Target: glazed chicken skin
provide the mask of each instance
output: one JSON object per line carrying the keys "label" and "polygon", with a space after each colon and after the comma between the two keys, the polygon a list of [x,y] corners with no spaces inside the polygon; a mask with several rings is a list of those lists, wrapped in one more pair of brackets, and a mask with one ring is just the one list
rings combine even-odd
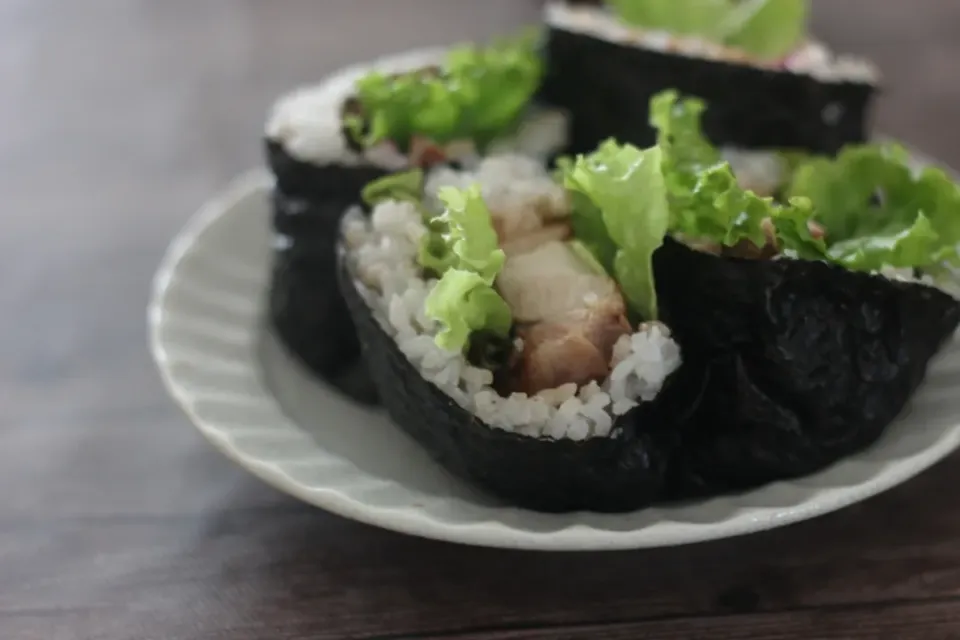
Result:
{"label": "glazed chicken skin", "polygon": [[535,206],[515,208],[509,211],[491,209],[494,227],[507,259],[495,285],[513,313],[522,347],[511,368],[507,383],[509,390],[531,395],[571,383],[581,386],[608,377],[613,348],[620,337],[631,332],[622,295],[616,283],[607,274],[597,273],[566,241],[571,235],[571,228],[547,198]]}
{"label": "glazed chicken skin", "polygon": [[521,326],[517,334],[523,342],[523,349],[511,378],[513,390],[532,395],[546,389],[553,389],[571,383],[582,386],[592,381],[600,382],[608,376],[614,346],[622,336],[630,334],[631,329],[625,317],[622,302],[608,298],[582,309],[573,310],[560,319]]}

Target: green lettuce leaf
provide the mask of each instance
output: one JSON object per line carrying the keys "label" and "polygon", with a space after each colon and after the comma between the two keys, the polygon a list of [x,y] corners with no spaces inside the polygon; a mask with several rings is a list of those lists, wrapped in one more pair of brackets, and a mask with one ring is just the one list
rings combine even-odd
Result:
{"label": "green lettuce leaf", "polygon": [[830,259],[854,270],[875,270],[884,265],[936,271],[943,262],[957,263],[960,240],[960,188],[941,170],[928,167],[915,176],[910,167],[907,152],[897,144],[856,145],[845,148],[835,159],[813,157],[798,167],[788,188],[789,196],[809,198],[816,211],[816,219],[825,228]]}
{"label": "green lettuce leaf", "polygon": [[575,163],[575,158],[568,155],[559,155],[554,160],[554,167],[551,173],[552,179],[559,184],[561,185],[565,182],[566,177],[573,168]]}
{"label": "green lettuce leaf", "polygon": [[700,174],[689,204],[675,211],[673,229],[688,237],[712,240],[729,247],[735,246],[742,240],[748,240],[758,246],[763,246],[766,241],[763,225],[764,219],[772,216],[775,206],[771,198],[761,198],[752,192],[741,189],[729,165],[724,163],[708,168]]}
{"label": "green lettuce leaf", "polygon": [[430,222],[428,226],[428,232],[422,236],[418,249],[417,262],[426,273],[440,277],[449,269],[453,268],[458,264],[459,260],[446,238],[447,232],[447,226],[439,222]]}
{"label": "green lettuce leaf", "polygon": [[505,261],[505,254],[499,247],[498,237],[492,223],[491,215],[482,198],[480,187],[475,184],[464,191],[453,187],[444,187],[439,190],[438,197],[445,205],[445,212],[435,220],[446,225],[445,239],[453,254],[457,256],[457,268],[469,270],[478,274],[491,285],[502,268]]}
{"label": "green lettuce leaf", "polygon": [[813,220],[814,208],[809,198],[796,197],[789,200],[788,204],[773,208],[771,217],[781,249],[784,253],[793,257],[808,260],[824,260],[828,258],[826,245],[823,239],[812,234],[810,224]]}
{"label": "green lettuce leaf", "polygon": [[361,195],[364,202],[372,207],[382,202],[391,200],[415,203],[419,205],[423,202],[424,172],[418,168],[412,170],[391,174],[369,183],[363,189]]}
{"label": "green lettuce leaf", "polygon": [[443,328],[436,338],[436,343],[442,348],[452,351],[461,351],[468,347],[471,333],[483,331],[502,337],[508,336],[512,323],[512,314],[507,304],[485,279],[475,272],[458,269],[448,269],[425,301],[425,315],[443,324]]}
{"label": "green lettuce leaf", "polygon": [[925,265],[932,260],[940,262],[944,259],[943,250],[939,237],[928,218],[920,213],[912,226],[908,228],[893,227],[888,231],[873,235],[857,237],[832,244],[828,251],[829,257],[834,261],[852,270],[878,270],[887,265],[894,267],[915,267],[919,265]]}
{"label": "green lettuce leaf", "polygon": [[785,183],[782,187],[788,186],[793,177],[799,169],[812,160],[822,156],[802,150],[790,149],[788,150],[779,150],[775,152],[776,157],[783,167],[785,179]]}
{"label": "green lettuce leaf", "polygon": [[425,307],[427,315],[441,323],[445,327],[436,339],[438,345],[447,350],[462,350],[468,347],[471,334],[482,331],[500,337],[507,337],[512,323],[512,313],[493,285],[505,262],[505,254],[500,248],[490,213],[482,198],[480,187],[475,184],[464,190],[451,187],[443,187],[437,195],[445,207],[444,213],[432,220],[420,249],[419,262],[424,268],[440,276],[440,281],[428,297]]}
{"label": "green lettuce leaf", "polygon": [[811,237],[808,224],[814,212],[809,202],[799,201],[782,207],[769,198],[762,198],[740,186],[730,166],[703,133],[701,119],[706,107],[701,99],[689,97],[681,98],[675,90],[666,90],[652,97],[650,105],[650,123],[657,133],[657,144],[663,151],[663,173],[669,196],[671,215],[670,231],[692,239],[707,240],[732,248],[745,239],[761,247],[767,239],[764,227],[767,219],[772,223],[782,250],[817,259],[826,255],[823,243]]}
{"label": "green lettuce leaf", "polygon": [[442,188],[437,196],[445,206],[444,213],[427,221],[428,231],[421,240],[417,262],[426,270],[441,277],[447,269],[455,267],[476,272],[492,283],[505,262],[505,254],[499,247],[499,241],[492,224],[492,219],[483,199],[478,185],[473,185],[465,191],[450,186]]}
{"label": "green lettuce leaf", "polygon": [[[657,308],[652,261],[653,253],[662,245],[670,220],[666,186],[661,166],[664,157],[658,146],[644,151],[628,144],[622,145],[608,139],[593,154],[578,157],[565,179],[565,186],[569,191],[582,194],[592,203],[592,208],[581,207],[578,214],[593,216],[588,227],[598,232],[601,222],[615,249],[612,260],[612,271],[631,307],[646,319],[657,319]],[[593,252],[592,239],[577,235],[577,239]],[[599,263],[607,267],[608,256],[596,256]]]}
{"label": "green lettuce leaf", "polygon": [[613,9],[623,22],[646,29],[667,31],[680,36],[696,36],[715,43],[738,48],[758,58],[773,59],[785,56],[797,47],[806,35],[810,0],[609,0]]}
{"label": "green lettuce leaf", "polygon": [[569,192],[571,204],[570,224],[574,236],[582,248],[590,252],[596,262],[607,274],[612,274],[618,247],[610,237],[600,209],[587,194],[575,191]]}
{"label": "green lettuce leaf", "polygon": [[[601,211],[588,195],[580,191],[567,189],[567,193],[571,207],[571,214],[569,220],[575,240],[570,243],[577,253],[594,267],[598,267],[607,274],[613,274],[615,256],[618,249],[610,237],[604,222]],[[559,185],[566,185],[568,178],[576,166],[576,158],[569,156],[556,157],[553,178]],[[589,258],[585,257],[588,252]]]}
{"label": "green lettuce leaf", "polygon": [[813,218],[813,207],[808,199],[796,198],[782,206],[769,197],[762,197],[740,187],[727,163],[710,167],[700,175],[692,199],[684,208],[674,210],[671,231],[692,239],[709,240],[731,248],[746,240],[761,248],[768,242],[768,228],[774,233],[780,250],[788,255],[813,260],[827,259],[826,247],[822,239],[816,238],[811,233],[810,224]]}
{"label": "green lettuce leaf", "polygon": [[785,56],[795,49],[806,35],[809,10],[809,0],[743,0],[735,6],[723,24],[723,42],[728,45],[739,48],[761,58],[777,58]]}
{"label": "green lettuce leaf", "polygon": [[721,154],[707,139],[702,131],[701,120],[706,105],[700,98],[686,97],[682,99],[675,90],[665,90],[655,95],[650,102],[650,123],[657,133],[657,144],[663,152],[663,168],[672,208],[682,210],[691,206],[702,171],[721,162]]}
{"label": "green lettuce leaf", "polygon": [[651,126],[657,131],[657,144],[663,149],[668,161],[677,170],[694,171],[720,162],[721,154],[707,139],[702,130],[701,121],[706,105],[702,99],[688,96],[681,98],[677,90],[667,89],[651,97],[649,108]]}
{"label": "green lettuce leaf", "polygon": [[609,276],[612,267],[609,269],[599,262],[594,251],[592,251],[589,247],[579,240],[575,239],[567,242],[567,244],[578,258],[587,266],[598,275]]}
{"label": "green lettuce leaf", "polygon": [[352,118],[345,123],[355,136],[363,131],[364,120],[369,129],[359,142],[369,146],[388,139],[405,151],[415,135],[423,136],[439,144],[462,139],[472,140],[482,147],[513,126],[539,87],[542,71],[542,62],[537,49],[538,33],[532,33],[496,42],[488,47],[466,45],[451,50],[439,68],[422,70],[396,75],[373,72],[356,81],[356,93],[364,115],[364,119]]}
{"label": "green lettuce leaf", "polygon": [[787,196],[792,197],[800,196],[809,198],[817,210],[817,220],[828,228],[831,239],[842,240],[880,230],[889,222],[876,216],[863,215],[879,192],[881,184],[889,184],[896,190],[901,190],[913,180],[905,163],[905,151],[896,146],[881,146],[857,145],[844,148],[836,159],[825,157],[813,157],[799,163],[787,188]]}
{"label": "green lettuce leaf", "polygon": [[617,14],[627,23],[653,30],[664,30],[680,35],[697,35],[713,40],[722,37],[721,27],[731,13],[731,0],[610,0],[609,3]]}

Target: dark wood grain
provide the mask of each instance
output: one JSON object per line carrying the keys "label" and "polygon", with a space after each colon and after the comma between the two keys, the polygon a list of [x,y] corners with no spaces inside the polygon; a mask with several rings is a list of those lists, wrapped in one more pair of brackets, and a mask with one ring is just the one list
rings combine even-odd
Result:
{"label": "dark wood grain", "polygon": [[[144,316],[150,278],[169,238],[203,200],[237,173],[259,163],[259,136],[265,112],[277,94],[353,61],[414,46],[484,36],[537,15],[537,2],[524,0],[270,0],[11,0],[0,4],[0,123],[0,189],[4,206],[0,261],[0,632],[2,640],[286,640],[351,638],[457,637],[466,640],[670,638],[960,638],[960,518],[955,491],[960,482],[957,456],[886,495],[816,521],[746,538],[674,549],[597,555],[516,553],[453,546],[387,533],[325,514],[268,489],[212,451],[165,396],[147,355]],[[876,117],[878,127],[960,167],[960,70],[960,4],[953,0],[821,0],[817,5],[816,30],[833,45],[872,56],[885,71],[887,90]]]}

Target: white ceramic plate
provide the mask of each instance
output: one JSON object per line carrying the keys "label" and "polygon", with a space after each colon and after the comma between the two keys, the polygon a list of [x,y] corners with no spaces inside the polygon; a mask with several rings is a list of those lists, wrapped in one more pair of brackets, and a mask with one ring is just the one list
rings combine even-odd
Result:
{"label": "white ceramic plate", "polygon": [[606,550],[678,545],[733,536],[789,524],[842,508],[902,483],[952,452],[960,442],[960,343],[954,340],[933,364],[927,381],[908,410],[875,446],[820,473],[794,481],[776,483],[748,493],[685,504],[658,507],[621,515],[581,514],[549,515],[503,506],[451,478],[378,410],[359,407],[332,388],[314,380],[286,354],[265,328],[264,315],[272,240],[268,197],[272,178],[260,172],[245,176],[201,210],[173,242],[157,273],[148,318],[152,352],[167,388],[203,434],[226,455],[274,487],[336,514],[399,532],[468,544],[542,550]]}
{"label": "white ceramic plate", "polygon": [[910,410],[873,448],[808,478],[775,484],[747,493],[683,505],[652,508],[624,515],[578,514],[548,515],[501,506],[452,479],[379,411],[360,407],[323,383],[316,382],[287,355],[264,327],[264,300],[268,287],[271,241],[269,201],[270,176],[258,173],[244,177],[199,213],[174,241],[157,274],[149,315],[151,348],[167,388],[204,435],[225,454],[273,486],[310,503],[346,517],[406,533],[470,544],[549,550],[591,550],[666,546],[715,539],[781,526],[841,508],[899,484],[943,458],[960,443],[960,346],[954,340],[937,360]]}

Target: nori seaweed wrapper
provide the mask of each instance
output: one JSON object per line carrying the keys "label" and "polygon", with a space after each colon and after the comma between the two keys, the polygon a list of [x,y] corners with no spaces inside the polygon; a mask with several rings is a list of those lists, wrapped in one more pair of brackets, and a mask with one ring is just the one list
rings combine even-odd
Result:
{"label": "nori seaweed wrapper", "polygon": [[[332,162],[325,164],[316,164],[295,158],[288,153],[279,142],[267,139],[265,145],[268,165],[275,177],[277,190],[290,198],[301,198],[319,206],[331,202],[330,210],[321,215],[315,210],[310,217],[327,222],[325,227],[328,233],[334,234],[331,238],[335,243],[343,208],[338,212],[332,208],[332,204],[344,203],[348,206],[359,203],[361,190],[369,183],[388,174],[388,170],[369,164],[351,164]],[[283,226],[289,222],[277,219],[278,231],[285,233],[294,232]]]}
{"label": "nori seaweed wrapper", "polygon": [[765,261],[723,257],[697,252],[669,238],[654,255],[659,310],[682,350],[684,361],[655,400],[618,419],[613,436],[583,441],[535,439],[487,426],[422,377],[374,317],[357,288],[347,259],[340,257],[339,282],[357,329],[367,366],[390,417],[454,475],[516,506],[551,512],[579,510],[618,512],[642,508],[652,503],[702,497],[755,488],[773,482],[812,474],[874,443],[901,412],[924,378],[929,362],[960,324],[960,302],[935,288],[847,270],[824,263],[798,260]]}
{"label": "nori seaweed wrapper", "polygon": [[695,353],[707,363],[705,392],[670,469],[670,494],[684,497],[752,488],[772,481],[811,474],[873,443],[902,411],[924,378],[929,362],[960,324],[960,303],[940,290],[920,284],[895,281],[818,262],[798,260],[761,261],[720,257],[694,251],[670,239],[654,255],[659,309],[686,354]]}
{"label": "nori seaweed wrapper", "polygon": [[[336,282],[336,243],[342,217],[350,207],[361,204],[361,192],[366,183],[388,174],[385,170],[367,165],[316,165],[291,157],[278,142],[267,140],[266,147],[268,161],[276,179],[272,199],[272,225],[283,246],[275,251],[269,302],[269,317],[277,335],[286,348],[315,374],[335,384],[345,371],[355,367],[360,360],[359,341]],[[350,394],[359,399],[370,400],[369,390],[360,390]]]}
{"label": "nori seaweed wrapper", "polygon": [[311,372],[358,402],[366,404],[376,404],[377,397],[365,369],[354,327],[336,281],[336,260],[325,253],[316,256],[296,245],[275,250],[268,303],[269,317],[276,334],[288,352]]}
{"label": "nori seaweed wrapper", "polygon": [[385,407],[394,422],[424,447],[439,464],[465,481],[513,505],[545,512],[588,510],[602,512],[624,512],[646,507],[661,494],[669,459],[678,442],[680,426],[695,407],[702,383],[700,367],[684,365],[668,379],[656,402],[642,404],[616,421],[613,436],[580,441],[531,438],[489,426],[461,407],[420,373],[401,351],[392,337],[384,331],[358,290],[348,260],[343,257],[339,269],[341,288],[355,322],[366,362]]}
{"label": "nori seaweed wrapper", "polygon": [[569,110],[571,116],[570,153],[588,153],[609,136],[644,148],[655,143],[655,132],[648,124],[650,99],[666,88],[704,99],[709,107],[703,115],[703,131],[714,144],[754,149],[791,149],[834,155],[843,145],[867,141],[869,133],[869,108],[878,87],[870,83],[818,81],[811,76],[680,55],[618,44],[601,38],[550,27],[545,47],[546,71],[539,98],[549,104]]}

